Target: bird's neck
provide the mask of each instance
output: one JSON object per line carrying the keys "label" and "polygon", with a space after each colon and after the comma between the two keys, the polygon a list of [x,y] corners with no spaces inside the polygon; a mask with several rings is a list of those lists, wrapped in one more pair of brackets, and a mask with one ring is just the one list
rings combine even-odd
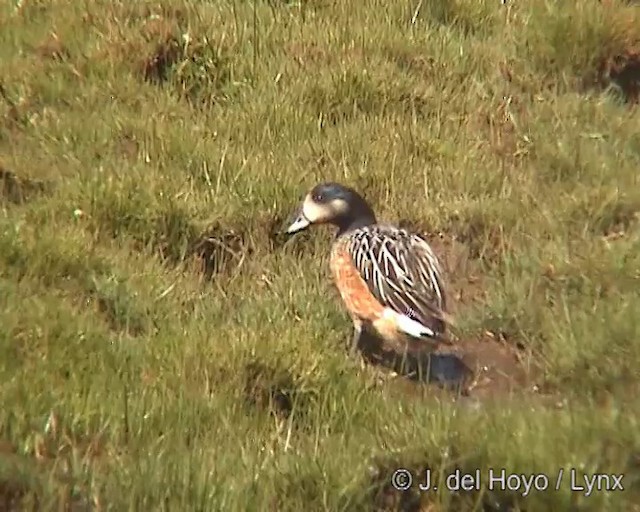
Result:
{"label": "bird's neck", "polygon": [[371,212],[367,212],[367,214],[360,215],[354,218],[337,219],[335,224],[338,228],[336,238],[354,230],[376,224],[377,222],[375,215]]}

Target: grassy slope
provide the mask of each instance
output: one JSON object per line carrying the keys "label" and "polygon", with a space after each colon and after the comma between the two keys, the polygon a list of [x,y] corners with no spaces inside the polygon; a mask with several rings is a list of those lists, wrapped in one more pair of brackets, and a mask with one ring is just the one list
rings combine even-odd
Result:
{"label": "grassy slope", "polygon": [[[618,3],[517,1],[507,9],[497,1],[458,0],[454,2],[308,1],[303,3],[165,0],[161,2],[24,0],[19,10],[7,1],[0,10],[0,63],[4,98],[0,104],[0,315],[0,508],[73,506],[75,510],[269,510],[640,510],[640,385],[640,231],[640,116],[617,89],[602,92],[602,68],[640,42],[639,8]],[[387,220],[408,219],[428,232],[454,236],[472,248],[484,291],[459,310],[460,331],[469,339],[488,329],[523,347],[543,368],[538,387],[566,404],[559,409],[528,393],[498,394],[479,409],[463,408],[430,389],[409,393],[396,382],[379,385],[373,372],[355,367],[342,350],[351,329],[326,277],[328,233],[322,229],[283,244],[272,234],[306,188],[321,179],[339,179],[363,190]],[[559,467],[625,474],[626,492],[596,493],[588,499],[568,488],[546,493],[393,493],[384,486],[393,467],[442,471],[504,468],[512,472],[557,474]]]}

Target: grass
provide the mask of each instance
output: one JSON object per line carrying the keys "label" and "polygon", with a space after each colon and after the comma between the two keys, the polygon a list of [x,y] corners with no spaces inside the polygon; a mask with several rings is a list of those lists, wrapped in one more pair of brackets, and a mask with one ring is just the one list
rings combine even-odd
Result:
{"label": "grass", "polygon": [[[399,2],[157,0],[153,2],[24,0],[0,7],[0,403],[0,510],[175,510],[640,511],[640,174],[640,11],[632,2],[459,1]],[[345,356],[352,329],[327,275],[329,232],[323,228],[286,241],[277,233],[303,192],[317,181],[333,179],[355,186],[369,198],[383,219],[407,223],[429,235],[445,261],[460,257],[447,276],[456,302],[460,347],[476,355],[487,376],[466,401],[436,387],[396,379],[380,382],[375,367],[360,368]],[[486,475],[490,469],[549,476],[551,490],[535,492],[493,489],[454,492],[444,488],[444,477],[456,469]],[[569,488],[569,469],[581,474],[624,473],[624,491],[584,493]],[[392,472],[401,466],[419,474],[430,467],[440,490],[396,492],[389,484]],[[560,467],[567,472],[559,490],[553,490]]]}

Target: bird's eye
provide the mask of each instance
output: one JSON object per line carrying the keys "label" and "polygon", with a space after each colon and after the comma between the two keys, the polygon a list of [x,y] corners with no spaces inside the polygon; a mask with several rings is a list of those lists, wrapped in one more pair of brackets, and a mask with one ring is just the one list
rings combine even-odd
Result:
{"label": "bird's eye", "polygon": [[321,193],[317,193],[313,195],[313,198],[314,202],[320,203],[323,202],[324,198],[324,195]]}

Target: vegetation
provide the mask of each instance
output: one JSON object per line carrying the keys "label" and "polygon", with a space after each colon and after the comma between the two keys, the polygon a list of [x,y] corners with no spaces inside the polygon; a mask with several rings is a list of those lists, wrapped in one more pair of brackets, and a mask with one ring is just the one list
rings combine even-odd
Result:
{"label": "vegetation", "polygon": [[[137,0],[12,0],[0,8],[0,510],[200,510],[457,511],[640,511],[640,57],[640,10],[634,1],[580,2],[445,0],[419,1]],[[317,181],[338,180],[362,190],[384,220],[406,223],[430,236],[446,265],[456,308],[457,353],[477,375],[467,397],[436,385],[417,383],[372,364],[360,365],[345,355],[352,328],[330,281],[327,262],[331,231],[323,228],[287,240],[278,233],[302,194]],[[550,480],[548,491],[489,490],[486,486],[489,468],[526,475],[544,473]],[[624,491],[595,491],[590,497],[570,487],[569,469],[577,474],[624,473]],[[397,467],[420,473],[430,467],[438,492],[394,491],[389,479]],[[454,492],[444,488],[446,474],[481,470],[483,489]],[[566,472],[559,490],[554,489],[560,468]]]}

